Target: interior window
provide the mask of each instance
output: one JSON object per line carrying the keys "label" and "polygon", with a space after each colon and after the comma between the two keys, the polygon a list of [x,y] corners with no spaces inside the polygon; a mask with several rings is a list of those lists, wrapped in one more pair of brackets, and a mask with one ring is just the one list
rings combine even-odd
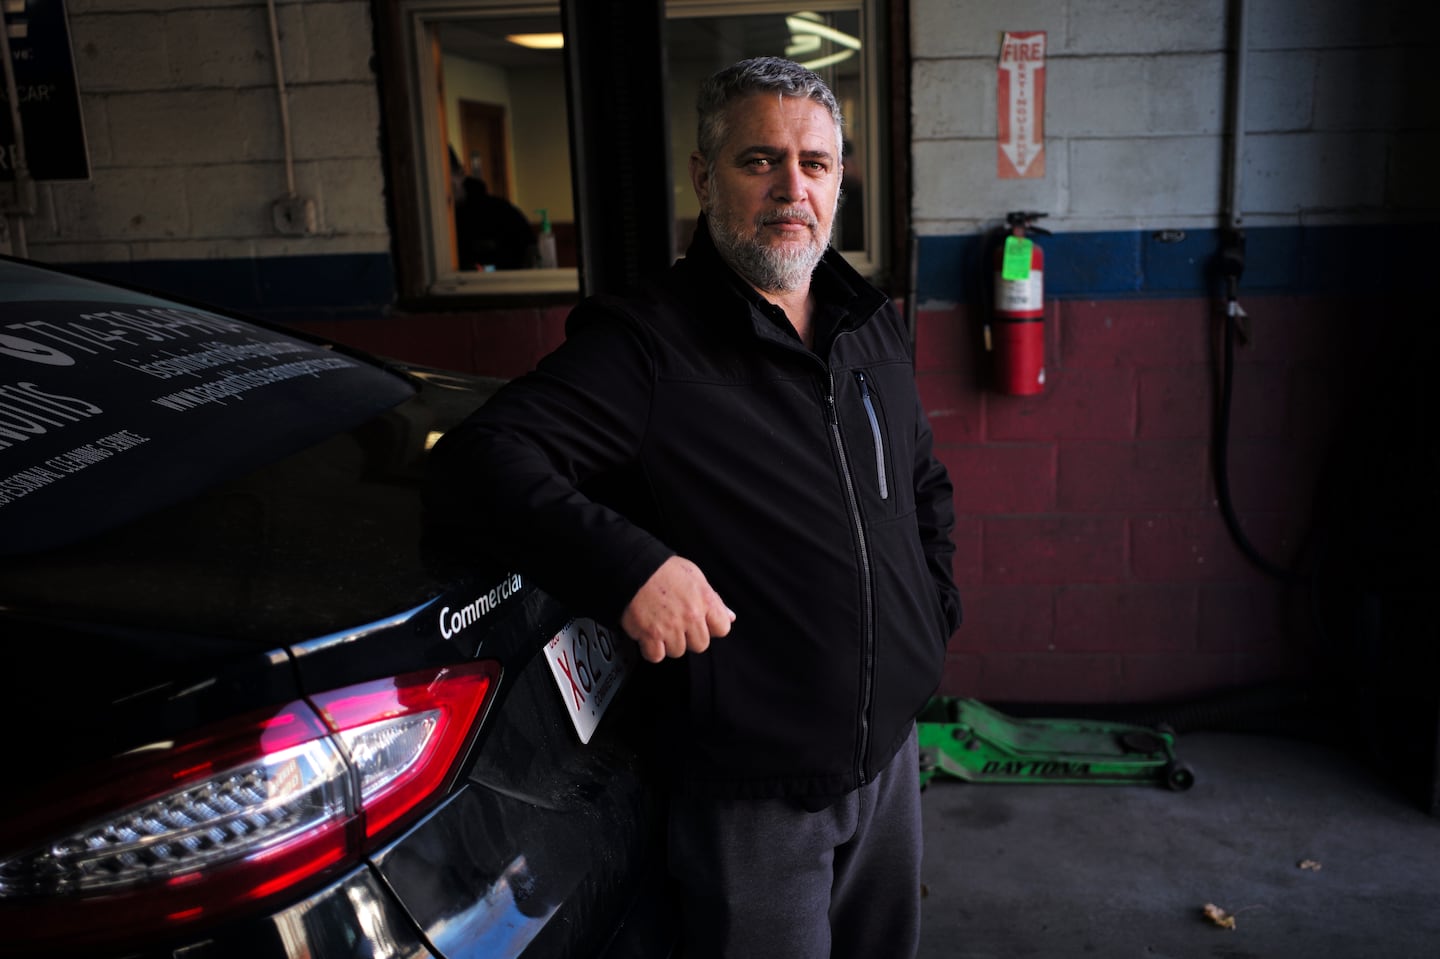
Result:
{"label": "interior window", "polygon": [[[575,225],[559,4],[526,5],[478,0],[396,0],[389,10],[402,27],[407,95],[400,100],[411,114],[405,152],[414,162],[391,166],[411,181],[397,184],[397,197],[409,192],[418,199],[416,215],[397,218],[400,230],[405,262],[425,276],[405,285],[413,292],[444,295],[567,292],[578,290]],[[865,37],[873,34],[871,0],[814,4],[802,9],[772,2],[667,0],[666,42],[669,77],[677,256],[687,247],[699,210],[689,182],[688,159],[695,140],[694,93],[701,79],[721,66],[749,56],[782,55],[805,64],[825,77],[846,115],[845,177],[834,242],[862,272],[876,269],[880,193],[869,180],[878,153],[874,57]]]}
{"label": "interior window", "polygon": [[408,259],[425,265],[427,293],[522,293],[576,290],[575,229],[559,5],[524,8],[482,3],[405,3],[412,144],[411,187],[420,200],[414,231],[422,254]]}
{"label": "interior window", "polygon": [[557,15],[517,18],[459,19],[439,22],[435,28],[442,57],[440,76],[455,239],[455,264],[462,272],[575,267],[572,197],[565,115],[564,73]]}

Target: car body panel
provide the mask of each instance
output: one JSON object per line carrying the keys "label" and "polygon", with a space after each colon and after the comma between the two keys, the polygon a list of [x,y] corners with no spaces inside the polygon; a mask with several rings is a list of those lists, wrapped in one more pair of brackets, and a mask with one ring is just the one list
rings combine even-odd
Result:
{"label": "car body panel", "polygon": [[343,957],[347,959],[439,959],[371,868],[361,867],[298,903],[267,916],[226,926],[219,934],[201,936],[172,947],[153,947],[125,954],[125,959],[246,959],[263,956],[303,959],[318,957]]}
{"label": "car body panel", "polygon": [[[0,793],[0,857],[47,835],[47,798],[69,790],[104,791],[87,775],[94,766],[136,749],[163,752],[167,743],[205,725],[372,680],[484,659],[500,663],[500,678],[477,731],[426,814],[356,860],[212,928],[203,924],[83,948],[90,956],[251,956],[666,956],[674,934],[664,872],[661,803],[632,737],[642,705],[622,693],[588,745],[580,743],[541,648],[570,619],[567,611],[444,517],[426,513],[422,495],[425,454],[437,435],[457,423],[492,393],[499,381],[389,363],[225,313],[0,257],[0,644],[19,663],[5,689],[11,717],[29,720],[6,744],[16,775]],[[183,386],[197,402],[178,410],[152,403]],[[203,386],[219,381],[254,387],[206,401]]]}

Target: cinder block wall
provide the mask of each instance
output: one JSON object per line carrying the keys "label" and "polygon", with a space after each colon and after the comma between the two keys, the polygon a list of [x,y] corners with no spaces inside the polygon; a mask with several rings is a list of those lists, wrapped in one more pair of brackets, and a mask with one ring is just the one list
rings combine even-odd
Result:
{"label": "cinder block wall", "polygon": [[[984,229],[1010,209],[1046,210],[1048,227],[1064,231],[1212,227],[1225,207],[1227,0],[1026,0],[1002,5],[979,0],[912,0],[914,221],[921,235],[950,235]],[[1434,52],[1435,12],[1418,0],[1343,1],[1245,0],[1247,45],[1241,206],[1248,226],[1286,226],[1371,220],[1440,209],[1440,187],[1424,170],[1440,136],[1426,78]],[[1036,31],[1047,33],[1046,174],[1042,181],[996,179],[996,64],[1002,31]]]}
{"label": "cinder block wall", "polygon": [[[916,316],[920,385],[955,480],[961,517],[956,573],[967,594],[968,621],[954,639],[944,691],[1002,701],[1140,701],[1181,697],[1303,673],[1313,665],[1315,622],[1305,597],[1244,561],[1220,520],[1212,467],[1215,320],[1207,270],[1224,218],[1226,0],[911,0],[913,225],[918,237],[918,285],[905,295]],[[407,359],[503,375],[520,374],[562,336],[564,307],[382,317],[394,299],[370,16],[367,0],[280,0],[278,8],[290,101],[297,193],[316,200],[316,233],[281,237],[271,223],[271,204],[285,193],[284,155],[265,4],[256,0],[69,0],[70,26],[94,176],[87,182],[40,184],[40,214],[26,225],[31,255],[46,261],[138,269],[152,283],[158,263],[184,288],[221,303],[263,304],[271,315],[338,318],[307,324],[349,343]],[[1236,368],[1230,483],[1247,530],[1263,553],[1283,563],[1315,529],[1311,506],[1330,471],[1338,418],[1354,405],[1356,323],[1345,279],[1375,285],[1376,223],[1437,220],[1440,192],[1428,162],[1440,146],[1430,85],[1436,9],[1421,0],[1245,0],[1250,22],[1242,206],[1252,242],[1241,294],[1254,326]],[[1043,397],[1021,401],[989,391],[977,313],[975,252],[988,228],[1011,209],[1046,210],[1049,384]],[[1039,180],[997,180],[995,71],[1003,30],[1047,31],[1046,177]],[[332,308],[338,290],[366,319],[343,318]],[[1159,230],[1185,232],[1177,245],[1155,240]]]}
{"label": "cinder block wall", "polygon": [[[1226,220],[1226,3],[1216,0],[988,3],[983,0],[917,0],[912,4],[914,220],[920,238],[917,362],[922,393],[956,487],[961,520],[956,574],[967,598],[967,621],[952,641],[944,692],[1012,702],[1142,702],[1198,698],[1252,684],[1310,682],[1334,667],[1328,632],[1350,628],[1319,613],[1314,584],[1290,585],[1249,562],[1222,519],[1216,471],[1219,309],[1213,261]],[[1353,296],[1361,285],[1376,290],[1410,270],[1386,271],[1373,251],[1388,235],[1364,224],[1435,221],[1438,191],[1422,169],[1437,144],[1435,113],[1421,110],[1427,57],[1420,4],[1249,0],[1241,209],[1251,244],[1240,291],[1252,336],[1236,348],[1226,482],[1247,538],[1262,557],[1281,567],[1316,564],[1316,545],[1334,521],[1329,502],[1347,455],[1341,418],[1362,399],[1371,339],[1356,332],[1376,308]],[[980,342],[984,233],[1015,209],[1047,211],[1047,385],[1040,398],[1006,397],[989,388],[990,360]],[[1002,31],[1047,31],[1046,176],[1037,180],[996,179],[996,59]],[[1380,310],[1403,325],[1408,312]]]}
{"label": "cinder block wall", "polygon": [[[68,0],[69,25],[92,171],[91,180],[40,182],[38,214],[26,222],[29,253],[37,259],[66,263],[117,263],[146,260],[250,262],[255,257],[313,257],[340,254],[386,254],[389,246],[379,134],[379,99],[372,67],[372,21],[367,0],[280,0],[277,11],[289,107],[296,193],[316,202],[316,231],[296,237],[278,234],[271,215],[274,201],[287,195],[284,142],[266,3],[244,0]],[[229,276],[220,282],[259,282],[253,277]]]}
{"label": "cinder block wall", "polygon": [[[970,334],[978,320],[966,307],[918,312],[917,363],[921,392],[955,488],[960,521],[955,572],[966,598],[967,620],[952,640],[944,692],[1010,702],[1139,702],[1200,698],[1217,691],[1272,681],[1307,682],[1314,672],[1318,629],[1306,590],[1284,585],[1248,561],[1223,523],[1213,465],[1217,387],[1211,337],[1219,328],[1212,302],[1201,298],[1055,301],[1048,310],[1049,379],[1043,396],[1020,398],[984,389],[984,351]],[[1320,519],[1316,506],[1337,450],[1331,442],[1345,388],[1345,366],[1335,350],[1353,320],[1329,298],[1260,297],[1248,301],[1255,323],[1255,338],[1236,353],[1227,481],[1247,537],[1263,557],[1284,568],[1299,564]]]}

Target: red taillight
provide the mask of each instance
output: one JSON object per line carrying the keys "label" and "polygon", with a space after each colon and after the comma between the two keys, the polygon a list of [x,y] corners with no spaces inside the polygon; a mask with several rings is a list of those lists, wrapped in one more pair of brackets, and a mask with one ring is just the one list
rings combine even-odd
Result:
{"label": "red taillight", "polygon": [[365,836],[371,840],[439,795],[457,757],[467,744],[499,670],[498,663],[488,662],[438,672],[417,673],[315,696],[314,701],[346,747],[352,765],[359,774]]}
{"label": "red taillight", "polygon": [[310,885],[354,863],[376,839],[393,833],[440,799],[457,760],[470,741],[499,672],[498,663],[487,662],[421,672],[338,690],[273,710],[210,727],[180,742],[155,744],[117,756],[69,783],[23,823],[11,822],[0,867],[0,923],[5,929],[3,951],[47,949],[172,932],[183,926],[243,910],[272,895]]}

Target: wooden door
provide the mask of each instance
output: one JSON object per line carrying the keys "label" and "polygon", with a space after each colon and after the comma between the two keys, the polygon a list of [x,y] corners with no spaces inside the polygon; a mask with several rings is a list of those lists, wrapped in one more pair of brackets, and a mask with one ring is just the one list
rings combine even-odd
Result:
{"label": "wooden door", "polygon": [[509,199],[511,195],[508,165],[508,143],[506,133],[506,108],[502,105],[462,99],[459,103],[462,139],[464,154],[462,161],[468,175],[479,175],[485,182],[490,193]]}

